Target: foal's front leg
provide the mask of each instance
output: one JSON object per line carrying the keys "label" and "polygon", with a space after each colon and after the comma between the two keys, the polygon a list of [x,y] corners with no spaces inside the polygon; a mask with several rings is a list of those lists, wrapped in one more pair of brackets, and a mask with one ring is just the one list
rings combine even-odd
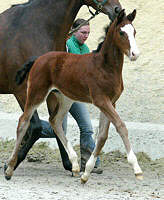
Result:
{"label": "foal's front leg", "polygon": [[62,94],[58,92],[56,92],[56,96],[58,100],[58,108],[57,112],[55,116],[54,115],[50,115],[49,121],[51,125],[54,130],[54,131],[59,138],[63,145],[67,153],[72,164],[72,171],[74,174],[75,175],[80,172],[80,170],[78,162],[78,158],[76,153],[73,149],[73,148],[71,144],[67,139],[64,133],[62,126],[63,121],[64,117],[68,112],[71,107],[71,106],[73,102],[72,100]]}
{"label": "foal's front leg", "polygon": [[[127,153],[127,157],[128,161],[133,167],[136,178],[142,180],[143,176],[143,175],[142,171],[139,165],[136,157],[131,147],[128,137],[128,131],[126,127],[124,122],[120,119],[119,115],[118,115],[109,99],[105,97],[103,100],[102,94],[101,99],[95,101],[95,105],[105,114],[108,119],[103,122],[102,120],[103,114],[100,121],[100,124],[104,126],[104,127],[108,125],[109,127],[109,122],[112,122],[114,125],[117,131],[121,137],[125,146]],[[103,133],[99,133],[100,135],[100,137],[99,137],[95,148],[93,153],[88,161],[88,171],[85,171],[81,178],[82,183],[85,183],[88,179],[90,172],[91,168],[90,170],[89,166],[93,167],[94,165],[97,154],[99,154],[100,151],[104,145],[108,135],[107,131]]]}
{"label": "foal's front leg", "polygon": [[117,113],[114,108],[110,100],[107,100],[103,102],[105,103],[101,103],[101,107],[99,107],[105,114],[108,118],[114,125],[116,129],[123,141],[127,154],[127,159],[129,163],[133,166],[135,176],[137,177],[135,178],[142,180],[143,178],[143,173],[139,165],[136,157],[131,147],[130,142],[128,138],[128,131],[124,122],[122,121]]}

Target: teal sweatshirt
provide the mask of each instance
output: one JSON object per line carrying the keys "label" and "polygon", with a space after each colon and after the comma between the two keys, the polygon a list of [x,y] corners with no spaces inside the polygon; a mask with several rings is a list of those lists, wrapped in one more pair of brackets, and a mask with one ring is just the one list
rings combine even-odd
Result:
{"label": "teal sweatshirt", "polygon": [[67,40],[66,44],[68,48],[68,52],[70,53],[79,54],[85,54],[89,53],[89,49],[87,45],[85,44],[80,44],[76,37],[73,35]]}

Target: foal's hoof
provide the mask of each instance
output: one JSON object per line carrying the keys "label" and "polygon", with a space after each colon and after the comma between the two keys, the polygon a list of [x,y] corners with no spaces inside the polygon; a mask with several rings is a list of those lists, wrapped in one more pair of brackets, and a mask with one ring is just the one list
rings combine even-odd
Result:
{"label": "foal's hoof", "polygon": [[81,184],[85,184],[88,180],[88,177],[83,174],[81,177]]}
{"label": "foal's hoof", "polygon": [[136,179],[141,180],[143,180],[143,173],[137,173],[139,174],[135,174],[136,178]]}
{"label": "foal's hoof", "polygon": [[6,163],[4,165],[4,172],[5,178],[6,180],[10,180],[11,178],[11,176],[7,175],[6,176],[6,171],[8,167]]}
{"label": "foal's hoof", "polygon": [[78,172],[72,172],[72,176],[75,177],[79,177],[80,175],[80,173]]}
{"label": "foal's hoof", "polygon": [[73,176],[78,177],[80,172],[80,170],[79,165],[74,165],[72,169],[72,172]]}

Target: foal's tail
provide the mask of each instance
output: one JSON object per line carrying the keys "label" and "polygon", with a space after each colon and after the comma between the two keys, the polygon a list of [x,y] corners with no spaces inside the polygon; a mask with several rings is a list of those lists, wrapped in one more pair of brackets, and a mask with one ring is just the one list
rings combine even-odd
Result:
{"label": "foal's tail", "polygon": [[29,72],[32,67],[34,63],[37,58],[38,57],[33,57],[25,63],[22,67],[22,68],[17,71],[15,79],[17,85],[23,84],[22,83],[26,77],[27,73]]}

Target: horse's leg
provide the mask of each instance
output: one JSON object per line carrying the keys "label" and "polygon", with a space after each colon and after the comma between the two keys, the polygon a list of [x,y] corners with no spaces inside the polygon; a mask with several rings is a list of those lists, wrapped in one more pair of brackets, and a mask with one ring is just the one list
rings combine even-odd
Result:
{"label": "horse's leg", "polygon": [[97,158],[100,153],[101,150],[104,145],[107,138],[108,138],[108,134],[110,122],[108,118],[103,114],[105,113],[100,112],[99,126],[99,130],[97,138],[97,140],[95,148],[86,164],[85,171],[82,175],[81,178],[81,183],[83,183],[87,182],[91,172],[93,169],[95,165]]}
{"label": "horse's leg", "polygon": [[17,128],[17,137],[15,146],[11,156],[9,160],[7,168],[5,171],[5,177],[8,181],[10,179],[13,173],[14,168],[17,162],[18,157],[18,153],[24,136],[30,124],[30,119],[31,121],[32,116],[36,110],[39,105],[43,102],[48,93],[49,88],[48,87],[44,87],[44,82],[43,82],[41,83],[40,84],[40,90],[37,89],[39,88],[35,85],[37,84],[31,84],[29,88],[27,90],[28,95],[26,99],[26,103],[25,105],[24,112],[19,119],[19,122]]}
{"label": "horse's leg", "polygon": [[49,120],[52,127],[53,127],[54,131],[59,138],[65,148],[66,151],[72,164],[72,172],[76,175],[80,170],[78,163],[78,158],[76,153],[73,149],[72,145],[71,144],[67,139],[65,135],[62,127],[62,123],[65,115],[69,110],[73,102],[73,101],[62,94],[58,92],[57,91],[56,96],[57,98],[59,103],[58,104],[58,109],[55,116],[54,113],[51,117],[51,114]]}
{"label": "horse's leg", "polygon": [[[54,91],[53,91],[48,95],[47,100],[47,104],[49,115],[52,117],[50,118],[54,118],[57,112],[58,108],[58,104],[56,96]],[[59,138],[56,134],[55,132],[54,132],[59,148],[63,164],[64,168],[67,170],[72,171],[72,165],[70,161],[69,160],[68,155],[64,147]]]}

